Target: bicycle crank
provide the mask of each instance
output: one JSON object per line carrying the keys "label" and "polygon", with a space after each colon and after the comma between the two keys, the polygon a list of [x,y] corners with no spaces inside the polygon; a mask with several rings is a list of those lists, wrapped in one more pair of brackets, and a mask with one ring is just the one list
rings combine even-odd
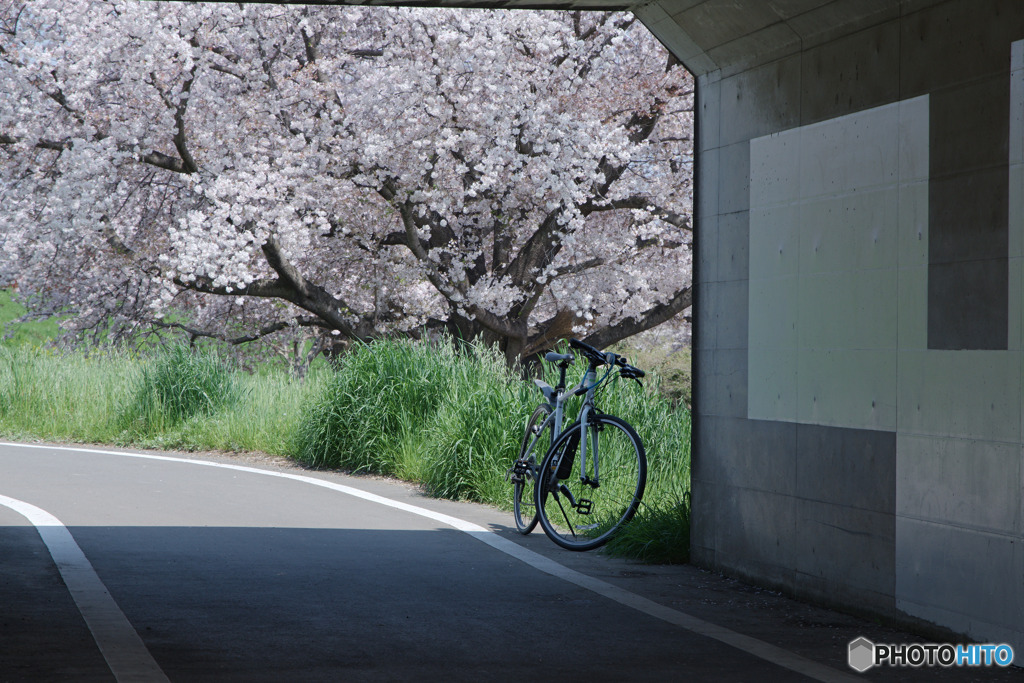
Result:
{"label": "bicycle crank", "polygon": [[577,501],[569,489],[564,484],[560,484],[558,488],[558,492],[567,499],[570,505],[578,514],[585,515],[591,514],[593,501],[586,499],[581,499]]}

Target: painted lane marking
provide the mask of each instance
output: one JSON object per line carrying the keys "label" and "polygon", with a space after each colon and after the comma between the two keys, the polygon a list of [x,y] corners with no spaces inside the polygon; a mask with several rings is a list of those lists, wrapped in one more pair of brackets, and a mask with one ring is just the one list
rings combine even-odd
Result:
{"label": "painted lane marking", "polygon": [[158,455],[68,447],[0,442],[0,446],[89,453],[187,464],[225,469],[287,479],[321,487],[437,521],[465,533],[495,549],[523,562],[535,569],[600,595],[617,603],[692,632],[718,641],[759,658],[816,680],[828,683],[852,683],[862,681],[858,677],[811,660],[782,648],[679,611],[564,566],[474,523],[341,484],[303,475],[259,469],[254,467]]}
{"label": "painted lane marking", "polygon": [[120,681],[163,682],[170,681],[157,664],[134,628],[111,596],[69,531],[61,521],[47,511],[23,501],[0,495],[0,504],[20,514],[33,524],[47,548],[68,590],[116,680]]}

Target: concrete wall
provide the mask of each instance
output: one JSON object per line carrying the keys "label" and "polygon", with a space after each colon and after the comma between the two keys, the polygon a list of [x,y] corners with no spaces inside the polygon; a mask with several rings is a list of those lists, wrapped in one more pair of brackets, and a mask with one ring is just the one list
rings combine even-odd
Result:
{"label": "concrete wall", "polygon": [[1024,302],[1024,3],[994,0],[902,1],[793,0],[781,2],[667,0],[636,12],[699,76],[695,339],[696,399],[693,474],[693,560],[821,600],[940,625],[983,641],[1009,642],[1024,652],[1024,417],[1021,314]]}

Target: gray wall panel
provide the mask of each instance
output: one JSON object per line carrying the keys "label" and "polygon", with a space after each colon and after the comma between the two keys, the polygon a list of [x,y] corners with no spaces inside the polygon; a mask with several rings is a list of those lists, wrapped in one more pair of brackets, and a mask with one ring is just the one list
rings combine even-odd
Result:
{"label": "gray wall panel", "polygon": [[748,303],[748,283],[744,280],[703,282],[696,293],[698,306],[705,306],[710,315],[702,321],[703,329],[699,332],[700,339],[699,343],[704,344],[705,348],[724,349],[745,349],[747,329],[746,311]]}
{"label": "gray wall panel", "polygon": [[747,355],[744,349],[719,349],[705,350],[703,364],[700,368],[695,367],[694,372],[699,374],[695,380],[701,384],[702,392],[701,396],[702,414],[724,417],[739,418],[747,418]]}
{"label": "gray wall panel", "polygon": [[700,566],[721,567],[716,555],[717,521],[720,518],[718,504],[721,500],[721,487],[713,482],[702,482],[700,486],[694,485],[691,500],[691,518],[701,520],[699,524],[695,523],[691,525],[690,548],[691,562]]}
{"label": "gray wall panel", "polygon": [[719,159],[718,206],[720,214],[748,211],[750,206],[749,170],[750,166],[750,146],[748,140],[720,148]]}
{"label": "gray wall panel", "polygon": [[891,68],[898,58],[900,29],[898,21],[889,21],[824,44],[803,53],[802,63],[803,83],[801,95],[801,126],[895,101],[899,92],[899,70]]}
{"label": "gray wall panel", "polygon": [[[1004,72],[994,77],[984,77],[956,86],[941,89],[930,93],[929,278],[929,347],[935,349],[1007,349],[1008,340],[1008,179],[1009,99],[1010,83],[1004,71],[1009,68],[1009,43],[1005,43],[1002,53]],[[980,62],[979,71],[987,71],[985,62]]]}
{"label": "gray wall panel", "polygon": [[716,465],[708,465],[708,473],[714,481],[728,486],[791,497],[797,493],[797,461],[798,425],[789,423],[762,421],[748,421],[742,424],[737,423],[736,418],[717,417],[711,418],[716,434],[716,446],[725,456],[716,460]]}
{"label": "gray wall panel", "polygon": [[[1021,482],[1022,468],[1020,446],[1014,443],[982,442],[971,439],[900,435],[900,458],[897,485],[900,491],[897,514],[939,524],[953,525],[985,531],[995,534],[1014,535],[1021,527]],[[936,477],[929,477],[927,473],[937,473]]]}
{"label": "gray wall panel", "polygon": [[718,239],[716,261],[716,278],[723,281],[734,280],[747,280],[749,271],[749,212],[737,212],[719,217],[717,227]]}
{"label": "gray wall panel", "polygon": [[713,0],[709,2],[694,3],[689,7],[679,12],[675,17],[677,21],[699,25],[703,28],[699,36],[695,36],[695,40],[705,51],[729,42],[737,36],[752,32],[776,22],[777,17],[770,6],[756,0],[730,0],[726,2]]}
{"label": "gray wall panel", "polygon": [[720,133],[720,144],[725,146],[782,129],[798,125],[800,106],[800,75],[801,65],[799,55],[794,55],[721,80],[722,119]]}
{"label": "gray wall panel", "polygon": [[899,73],[900,77],[900,97],[904,99],[931,92],[936,89],[969,82],[981,77],[998,74],[1006,70],[1010,43],[1024,35],[1024,22],[1018,0],[984,0],[980,2],[958,1],[935,3],[917,12],[908,12],[901,21]]}
{"label": "gray wall panel", "polygon": [[714,542],[717,562],[744,577],[755,577],[772,585],[790,587],[794,585],[794,568],[797,554],[803,551],[804,546],[796,527],[796,509],[798,501],[793,497],[752,489],[720,486],[716,492],[718,520]]}
{"label": "gray wall panel", "polygon": [[[717,342],[718,318],[710,313],[715,310],[713,298],[717,286],[721,283],[701,281],[694,284],[694,310],[700,309],[709,312],[708,316],[701,319],[700,323],[694,325],[693,334],[693,345],[694,351],[703,350],[712,351],[717,348]],[[710,356],[705,356],[705,363],[709,360]],[[692,361],[695,368],[697,361]]]}
{"label": "gray wall panel", "polygon": [[716,149],[721,146],[720,138],[721,122],[721,83],[720,74],[714,72],[708,75],[700,76],[697,80],[697,89],[698,93],[697,112],[700,123],[697,132],[698,151],[704,152]]}
{"label": "gray wall panel", "polygon": [[[797,449],[799,456],[795,473],[795,494],[807,500],[827,501],[841,508],[860,509],[888,515],[888,525],[892,526],[896,491],[896,433],[880,431],[832,428],[814,425],[799,425]],[[887,568],[891,573],[891,561]],[[891,543],[891,532],[887,537]]]}
{"label": "gray wall panel", "polygon": [[815,9],[810,10],[793,17],[789,23],[801,37],[805,50],[820,44],[837,40],[863,29],[867,29],[899,17],[901,9],[900,5],[889,0],[832,0]]}
{"label": "gray wall panel", "polygon": [[[724,458],[711,458],[695,457],[691,465],[691,481],[699,481],[703,484],[711,484],[722,483],[721,475]],[[709,417],[702,420],[700,432],[692,437],[692,449],[695,455],[715,452],[718,435],[718,426],[723,418]]]}
{"label": "gray wall panel", "polygon": [[[1006,259],[1008,255],[1007,214],[1007,197],[1008,175],[1007,165],[1004,157],[1002,165],[936,174],[930,179],[929,263],[943,264],[982,260]],[[960,200],[962,206],[956,205],[956,200]],[[1005,145],[1002,151],[1005,157]]]}
{"label": "gray wall panel", "polygon": [[931,264],[928,273],[928,346],[932,349],[1006,349],[1008,342],[1008,264],[1006,258],[1000,259]]}
{"label": "gray wall panel", "polygon": [[798,499],[795,512],[797,532],[801,549],[795,555],[793,584],[804,586],[807,592],[828,603],[852,606],[858,611],[892,612],[894,605],[894,553],[895,521],[893,515],[808,500]]}
{"label": "gray wall panel", "polygon": [[1019,614],[1024,613],[1024,361],[1024,42],[1024,3],[1013,0],[841,0],[793,4],[705,2],[672,16],[701,50],[699,170],[695,383],[692,558],[696,561],[807,596],[895,617],[928,621],[982,640],[1003,639],[1024,650]]}
{"label": "gray wall panel", "polygon": [[718,349],[729,350],[747,350],[748,320],[749,287],[748,280],[724,280],[706,285],[716,293],[709,301],[718,308],[716,345]]}
{"label": "gray wall panel", "polygon": [[[897,608],[943,624],[960,624],[964,631],[998,642],[1020,643],[1022,633],[1020,602],[1020,584],[1024,569],[1020,566],[1019,538],[902,517],[897,520],[896,538],[898,546],[906,546],[910,552],[900,552],[897,557]],[[970,621],[975,622],[965,629],[962,625]]]}
{"label": "gray wall panel", "polygon": [[799,50],[801,37],[795,33],[790,26],[784,23],[775,23],[739,37],[735,40],[709,50],[708,55],[714,63],[724,65],[721,70],[723,77],[741,73],[752,67],[757,67],[774,60],[784,58]]}
{"label": "gray wall panel", "polygon": [[700,236],[694,238],[694,283],[719,282],[718,251],[718,236],[720,217],[716,214],[697,218],[698,229],[694,233],[700,232]]}

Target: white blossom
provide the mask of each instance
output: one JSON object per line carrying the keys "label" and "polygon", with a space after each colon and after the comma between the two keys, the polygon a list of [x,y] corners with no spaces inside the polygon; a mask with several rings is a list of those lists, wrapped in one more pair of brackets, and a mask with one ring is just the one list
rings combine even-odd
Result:
{"label": "white blossom", "polygon": [[[183,306],[194,324],[208,329],[299,314],[294,305],[251,295],[254,285],[284,278],[267,254],[268,244],[301,278],[335,297],[349,321],[362,321],[375,333],[408,330],[456,312],[482,324],[526,322],[530,331],[562,309],[576,313],[580,333],[634,318],[688,286],[690,267],[692,80],[638,22],[625,14],[582,14],[577,25],[567,13],[280,6],[40,0],[0,4],[0,24],[18,29],[0,33],[0,146],[0,271],[41,306],[77,313],[69,324],[81,330],[105,321],[125,324]],[[313,62],[302,34],[319,38]],[[658,121],[652,131],[638,132],[646,119]],[[536,265],[515,270],[529,256]]]}

